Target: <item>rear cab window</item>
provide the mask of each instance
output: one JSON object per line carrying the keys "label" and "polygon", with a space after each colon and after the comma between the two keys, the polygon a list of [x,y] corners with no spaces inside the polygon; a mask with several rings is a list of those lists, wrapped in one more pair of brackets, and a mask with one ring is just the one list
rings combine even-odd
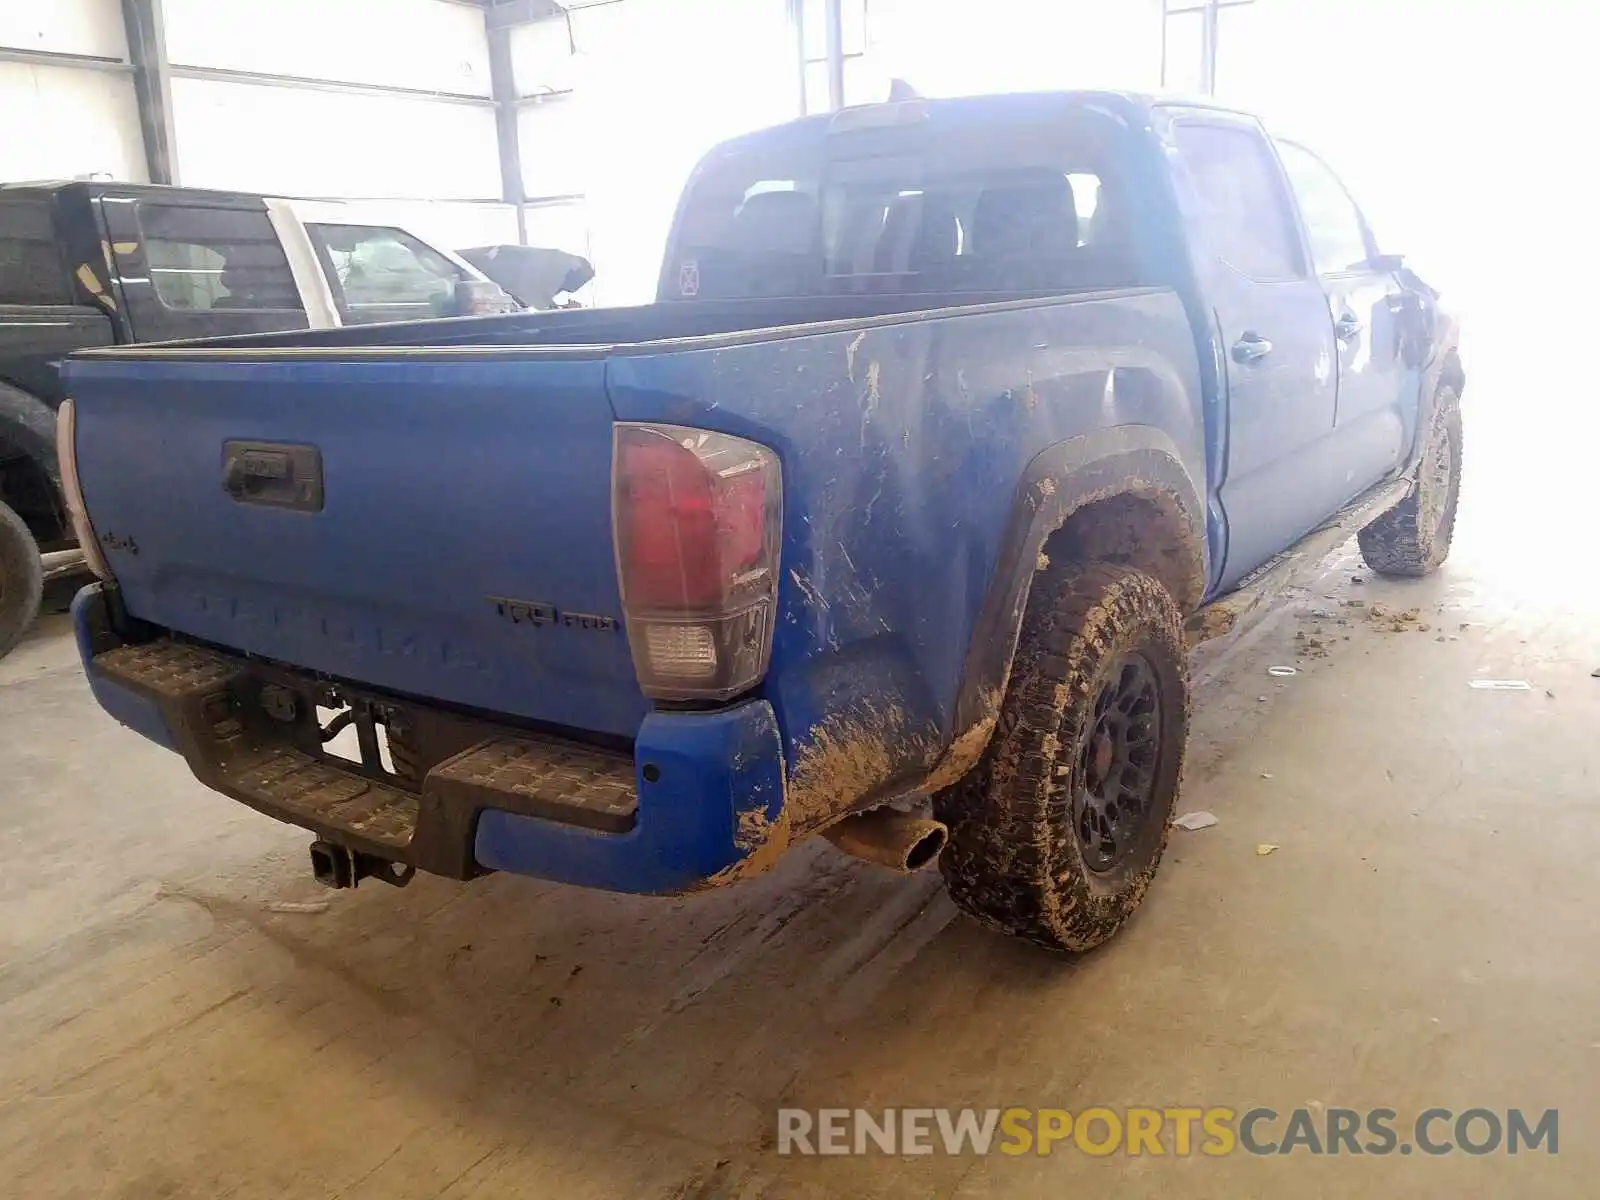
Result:
{"label": "rear cab window", "polygon": [[662,281],[662,299],[817,296],[870,293],[1047,293],[1150,284],[1142,222],[1133,206],[1139,193],[1121,168],[1126,130],[1106,114],[1082,107],[1016,121],[1010,127],[942,125],[938,120],[828,135],[799,145],[753,143],[705,163],[690,184]]}
{"label": "rear cab window", "polygon": [[342,318],[346,324],[378,323],[455,315],[457,304],[457,284],[472,277],[455,262],[404,231],[393,227],[308,222],[306,228],[327,275]]}
{"label": "rear cab window", "polygon": [[51,202],[43,196],[17,196],[0,193],[0,304],[27,306],[71,305],[75,303],[71,278],[65,266],[56,238]]}
{"label": "rear cab window", "polygon": [[169,204],[143,201],[138,204],[138,221],[144,235],[143,249],[151,284],[162,306],[174,312],[206,312],[230,310],[302,311],[302,304],[287,258],[265,211]]}

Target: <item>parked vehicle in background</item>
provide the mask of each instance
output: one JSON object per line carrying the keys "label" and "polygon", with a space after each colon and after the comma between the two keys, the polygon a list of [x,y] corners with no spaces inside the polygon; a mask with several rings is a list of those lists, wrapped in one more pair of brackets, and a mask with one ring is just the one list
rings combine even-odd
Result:
{"label": "parked vehicle in background", "polygon": [[544,310],[582,306],[576,295],[594,279],[594,267],[586,258],[551,248],[503,244],[462,249],[460,255],[501,286],[527,308]]}
{"label": "parked vehicle in background", "polygon": [[[898,869],[938,860],[957,904],[987,924],[1052,948],[1082,951],[1109,938],[1140,904],[1164,851],[1186,749],[1189,645],[1227,631],[1253,604],[1354,532],[1372,569],[1400,577],[1435,569],[1451,546],[1461,465],[1458,333],[1431,290],[1380,248],[1329,168],[1241,113],[1120,94],[1070,93],[887,103],[806,119],[717,147],[687,185],[652,306],[247,337],[190,346],[90,351],[69,363],[74,400],[61,413],[75,509],[101,579],[75,602],[80,651],[99,702],[119,720],[179,752],[215,790],[314,833],[312,868],[325,883],[406,882],[417,868],[464,879],[495,869],[629,892],[680,893],[754,875],[811,834]],[[354,728],[358,747],[335,754],[337,734]]]}
{"label": "parked vehicle in background", "polygon": [[0,657],[9,651],[34,618],[46,576],[82,567],[61,495],[55,448],[55,411],[64,395],[57,367],[66,354],[84,347],[507,311],[515,307],[499,288],[463,260],[402,228],[357,219],[350,206],[193,189],[78,181],[0,186]]}

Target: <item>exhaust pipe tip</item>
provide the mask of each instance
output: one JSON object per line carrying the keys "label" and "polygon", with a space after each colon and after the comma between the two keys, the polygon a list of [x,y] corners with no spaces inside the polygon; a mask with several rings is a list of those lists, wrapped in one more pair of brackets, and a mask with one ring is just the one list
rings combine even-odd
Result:
{"label": "exhaust pipe tip", "polygon": [[906,855],[906,871],[920,871],[924,867],[931,866],[944,851],[944,844],[950,840],[950,831],[941,825],[936,829],[931,829],[921,837]]}
{"label": "exhaust pipe tip", "polygon": [[853,856],[900,873],[910,873],[923,869],[935,861],[948,840],[948,829],[943,823],[890,808],[881,808],[847,817],[821,832],[822,836],[839,849]]}

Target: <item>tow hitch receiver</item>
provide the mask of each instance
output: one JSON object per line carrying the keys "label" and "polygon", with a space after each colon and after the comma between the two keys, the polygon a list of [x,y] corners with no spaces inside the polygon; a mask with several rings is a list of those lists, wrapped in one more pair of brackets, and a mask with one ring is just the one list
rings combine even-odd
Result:
{"label": "tow hitch receiver", "polygon": [[405,887],[415,875],[415,867],[385,859],[322,840],[311,843],[310,854],[314,878],[322,885],[332,889],[355,888],[363,878],[373,878],[397,887]]}
{"label": "tow hitch receiver", "polygon": [[[638,803],[633,754],[514,730],[170,638],[106,649],[91,661],[93,675],[156,702],[170,736],[201,782],[268,815],[306,828],[317,840],[311,851],[315,877],[329,887],[347,888],[370,876],[400,887],[410,880],[410,867],[464,881],[486,873],[475,857],[478,816],[488,809],[606,833],[627,833],[635,827]],[[329,751],[330,742],[351,727],[357,735],[359,762]]]}

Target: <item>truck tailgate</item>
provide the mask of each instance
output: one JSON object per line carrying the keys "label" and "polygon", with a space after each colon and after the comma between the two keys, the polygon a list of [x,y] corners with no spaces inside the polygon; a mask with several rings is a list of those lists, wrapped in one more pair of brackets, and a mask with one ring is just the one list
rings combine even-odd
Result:
{"label": "truck tailgate", "polygon": [[213,357],[192,355],[81,359],[67,369],[76,408],[78,459],[90,518],[133,617],[207,641],[320,673],[420,697],[594,732],[632,736],[647,709],[625,643],[612,546],[610,483],[613,415],[606,396],[604,359],[457,356]]}

